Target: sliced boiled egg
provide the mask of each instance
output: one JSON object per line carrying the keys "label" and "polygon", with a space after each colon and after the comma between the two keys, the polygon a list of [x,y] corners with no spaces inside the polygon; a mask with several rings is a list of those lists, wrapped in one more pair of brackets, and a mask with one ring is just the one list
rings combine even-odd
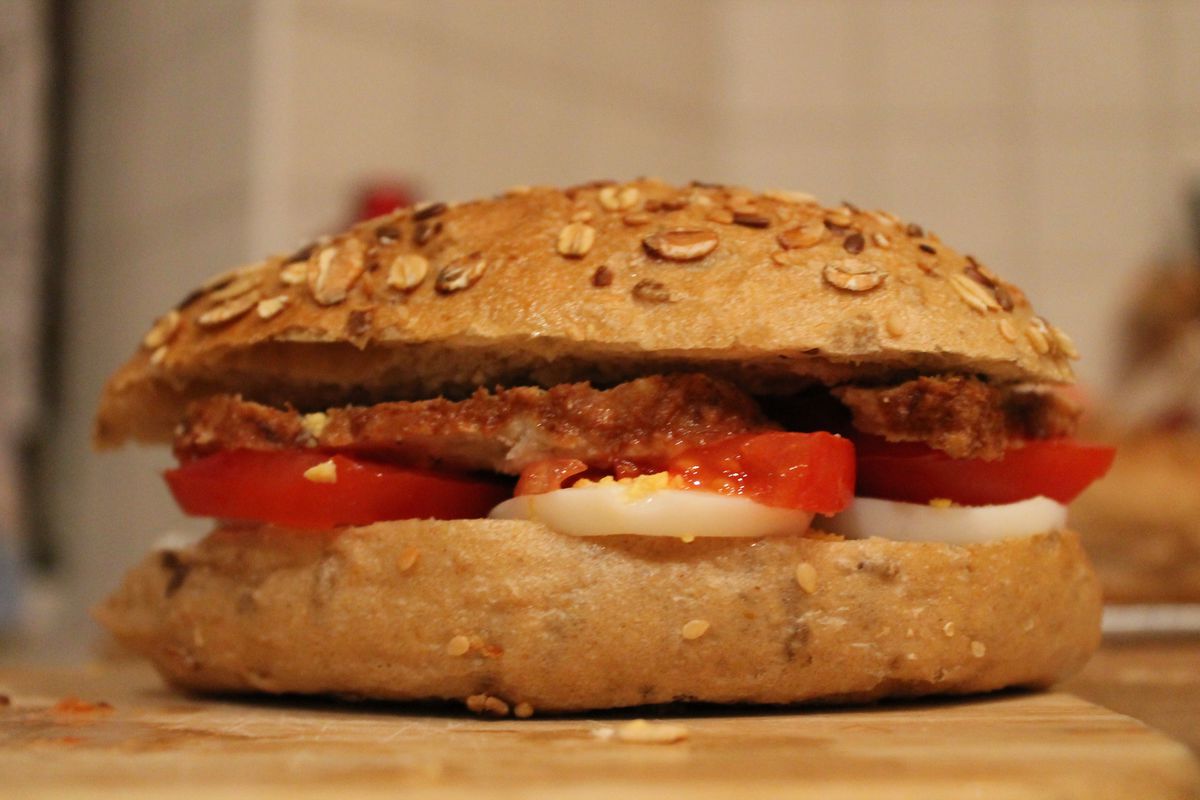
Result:
{"label": "sliced boiled egg", "polygon": [[813,525],[819,529],[849,538],[880,537],[899,541],[936,542],[963,544],[1041,533],[1063,528],[1067,519],[1067,507],[1050,499],[1041,496],[1009,504],[982,506],[955,506],[944,504],[920,504],[856,497],[849,508],[832,517],[819,517]]}
{"label": "sliced boiled egg", "polygon": [[575,536],[635,535],[687,538],[694,537],[760,537],[778,534],[803,534],[810,526],[813,514],[803,511],[765,506],[748,498],[672,487],[666,472],[629,479],[614,480],[607,478],[597,482],[581,481],[572,487],[544,493],[514,497],[496,506],[488,516],[498,519],[523,519],[537,521],[558,532]]}

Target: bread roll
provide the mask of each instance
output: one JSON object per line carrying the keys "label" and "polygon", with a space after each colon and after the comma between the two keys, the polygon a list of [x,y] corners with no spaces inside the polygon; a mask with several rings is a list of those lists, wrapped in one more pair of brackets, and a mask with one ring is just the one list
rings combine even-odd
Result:
{"label": "bread roll", "polygon": [[222,528],[189,550],[151,554],[96,614],[120,639],[151,660],[173,685],[202,691],[334,694],[392,699],[496,697],[510,709],[523,702],[544,713],[688,700],[724,703],[786,703],[988,691],[1007,686],[1045,686],[1078,668],[1099,642],[1099,587],[1073,532],[1056,532],[968,546],[781,536],[759,540],[731,539],[579,538],[557,534],[537,523],[493,520],[425,521],[410,520],[318,533],[269,527]]}

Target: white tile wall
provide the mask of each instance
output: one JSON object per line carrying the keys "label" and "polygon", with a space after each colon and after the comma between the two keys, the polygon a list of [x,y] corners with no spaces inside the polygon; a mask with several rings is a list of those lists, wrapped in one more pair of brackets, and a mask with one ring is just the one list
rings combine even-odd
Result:
{"label": "white tile wall", "polygon": [[40,219],[46,201],[44,183],[47,154],[45,145],[44,100],[47,82],[46,49],[40,37],[47,24],[45,7],[36,2],[23,0],[10,4],[0,19],[0,140],[0,375],[4,376],[0,384],[0,537],[16,529],[15,506],[3,499],[6,493],[16,491],[7,485],[16,457],[16,442],[26,435],[36,404],[36,355],[39,339],[37,326],[39,277],[38,266],[42,254],[39,236]]}
{"label": "white tile wall", "polygon": [[61,233],[69,238],[65,305],[63,414],[48,421],[52,443],[52,519],[69,578],[71,624],[82,625],[87,609],[162,530],[179,523],[180,517],[157,474],[169,457],[163,452],[133,449],[101,457],[89,452],[91,417],[105,377],[133,350],[149,322],[205,276],[246,256],[249,172],[245,130],[249,109],[249,6],[234,0],[193,3],[147,3],[134,0],[93,0],[77,4],[79,39],[74,55],[74,123],[71,130],[69,216]]}
{"label": "white tile wall", "polygon": [[1195,0],[1167,0],[1161,21],[1155,26],[1155,33],[1163,38],[1151,44],[1158,49],[1167,65],[1165,78],[1168,89],[1168,98],[1174,110],[1188,113],[1193,120],[1200,116],[1200,104],[1197,97],[1197,84],[1200,80],[1200,4]]}
{"label": "white tile wall", "polygon": [[1055,0],[1051,2],[1024,2],[1023,35],[1027,43],[1032,106],[1039,112],[1053,114],[1088,109],[1101,109],[1124,112],[1144,111],[1157,99],[1147,92],[1151,82],[1150,66],[1144,33],[1152,17],[1159,12],[1154,3],[1139,3],[1126,0]]}
{"label": "white tile wall", "polygon": [[842,0],[798,3],[787,0],[766,0],[742,3],[728,2],[716,4],[721,33],[717,43],[722,107],[732,115],[778,114],[802,109],[810,112],[852,114],[863,107],[863,87],[860,80],[865,58],[871,58],[861,46],[862,40],[855,15]]}
{"label": "white tile wall", "polygon": [[1006,18],[1004,10],[1009,0],[970,1],[952,0],[919,0],[911,3],[874,4],[871,8],[857,10],[863,26],[871,35],[865,45],[876,51],[872,81],[878,81],[882,99],[890,109],[903,109],[915,112],[925,109],[952,109],[986,115],[995,112],[997,105],[996,89],[1003,85],[1006,66]]}
{"label": "white tile wall", "polygon": [[48,24],[48,8],[35,0],[9,0],[0,16],[0,137],[0,639],[12,633],[17,623],[24,581],[20,567],[24,562],[26,510],[31,506],[18,473],[22,448],[32,431],[37,407],[37,355],[41,337],[38,326],[41,247],[40,224],[46,201],[44,182],[47,161],[45,109],[48,84],[48,55],[43,36]]}

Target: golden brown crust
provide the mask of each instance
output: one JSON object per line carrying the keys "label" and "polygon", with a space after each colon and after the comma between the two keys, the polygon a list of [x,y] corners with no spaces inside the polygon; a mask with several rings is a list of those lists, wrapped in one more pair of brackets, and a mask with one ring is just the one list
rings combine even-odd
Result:
{"label": "golden brown crust", "polygon": [[408,463],[517,474],[535,461],[556,458],[580,459],[593,468],[610,469],[620,460],[657,465],[681,451],[736,435],[777,429],[762,414],[753,400],[729,384],[701,375],[648,376],[603,391],[586,384],[561,384],[546,390],[526,386],[489,393],[482,389],[466,400],[457,402],[441,399],[339,408],[305,416],[220,394],[191,404],[175,438],[176,453],[185,458],[238,449],[269,450],[310,447],[384,456]]}
{"label": "golden brown crust", "polygon": [[791,391],[806,384],[891,375],[899,371],[980,373],[1002,381],[1054,381],[1070,379],[1071,341],[1035,315],[1021,292],[919,228],[889,215],[848,207],[826,208],[800,196],[707,186],[677,187],[641,179],[627,184],[511,192],[495,200],[417,208],[359,225],[294,257],[277,257],[216,279],[154,325],[141,350],[107,384],[97,422],[96,441],[107,446],[131,438],[165,441],[185,401],[211,392],[239,392],[250,398],[319,407],[350,400],[426,397],[493,384],[556,383],[582,379],[617,381],[655,372],[703,369],[758,391]]}
{"label": "golden brown crust", "polygon": [[[655,467],[682,450],[737,435],[778,429],[780,424],[765,417],[754,400],[730,384],[698,373],[640,378],[603,390],[585,383],[560,384],[547,390],[531,387],[476,391],[469,399],[455,402],[444,398],[336,408],[309,414],[247,401],[233,395],[215,395],[190,403],[174,435],[175,452],[183,461],[225,450],[274,450],[311,447],[376,455],[413,464],[516,474],[535,461],[554,458],[580,459],[592,468],[609,469],[622,460]],[[1000,458],[1015,441],[1072,435],[1080,409],[1057,393],[1017,387],[994,387],[973,377],[924,377],[885,387],[836,386],[831,393],[850,409],[856,429],[897,442],[922,442],[958,458]],[[801,429],[838,430],[845,426],[837,416],[828,419],[828,399],[810,394],[783,399],[785,418]]]}
{"label": "golden brown crust", "polygon": [[120,640],[151,659],[172,684],[195,690],[327,693],[394,699],[496,697],[509,709],[526,702],[538,711],[569,711],[681,700],[782,703],[989,691],[1012,685],[1045,686],[1077,669],[1098,644],[1100,604],[1098,585],[1074,533],[1060,532],[967,546],[789,537],[680,541],[629,537],[589,540],[554,534],[537,523],[475,520],[390,522],[323,535],[268,528],[222,529],[187,551],[152,554],[95,613]]}
{"label": "golden brown crust", "polygon": [[919,377],[894,386],[876,387],[840,386],[832,391],[852,412],[854,426],[861,431],[885,437],[889,441],[920,441],[958,458],[1000,459],[1015,440],[1056,438],[1073,434],[1080,412],[1080,407],[1055,392],[1031,390],[1027,387],[995,387],[970,376]]}

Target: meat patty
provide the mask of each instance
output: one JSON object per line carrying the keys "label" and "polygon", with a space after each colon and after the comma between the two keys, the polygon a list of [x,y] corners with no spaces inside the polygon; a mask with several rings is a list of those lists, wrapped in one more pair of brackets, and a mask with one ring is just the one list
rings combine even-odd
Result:
{"label": "meat patty", "polygon": [[889,441],[920,441],[958,458],[999,459],[1013,439],[1043,439],[1069,435],[1074,431],[1081,409],[1059,393],[1044,389],[1019,386],[996,387],[973,377],[947,376],[943,377],[922,377],[889,387],[838,387],[832,392],[851,412],[854,427],[862,432],[882,436]]}
{"label": "meat patty", "polygon": [[175,450],[182,460],[226,449],[266,450],[302,447],[384,454],[411,464],[516,474],[533,462],[553,458],[578,458],[594,468],[608,469],[620,461],[655,463],[682,450],[736,435],[778,429],[761,412],[754,400],[729,383],[698,374],[646,377],[603,391],[585,383],[559,385],[547,390],[531,387],[509,388],[490,393],[480,388],[471,398],[457,402],[441,399],[331,409],[324,413],[306,415],[251,402],[229,395],[214,396],[191,404],[176,437]]}
{"label": "meat patty", "polygon": [[[182,461],[227,449],[269,450],[308,447],[383,456],[413,465],[518,474],[534,462],[558,458],[579,459],[593,469],[609,470],[622,461],[654,466],[685,449],[740,435],[783,428],[762,412],[755,400],[729,383],[698,374],[645,377],[603,391],[585,383],[557,385],[549,390],[525,386],[488,392],[482,388],[463,402],[440,399],[337,408],[311,415],[251,402],[232,395],[217,395],[192,404],[176,435],[175,449]],[[923,377],[886,387],[839,386],[831,392],[849,411],[855,429],[894,441],[920,441],[956,457],[998,458],[1013,439],[1042,439],[1071,433],[1079,409],[1052,392],[996,387],[972,377]],[[831,402],[827,393],[823,400],[797,397],[792,405],[822,405]],[[837,431],[843,426],[834,419],[819,427]]]}

